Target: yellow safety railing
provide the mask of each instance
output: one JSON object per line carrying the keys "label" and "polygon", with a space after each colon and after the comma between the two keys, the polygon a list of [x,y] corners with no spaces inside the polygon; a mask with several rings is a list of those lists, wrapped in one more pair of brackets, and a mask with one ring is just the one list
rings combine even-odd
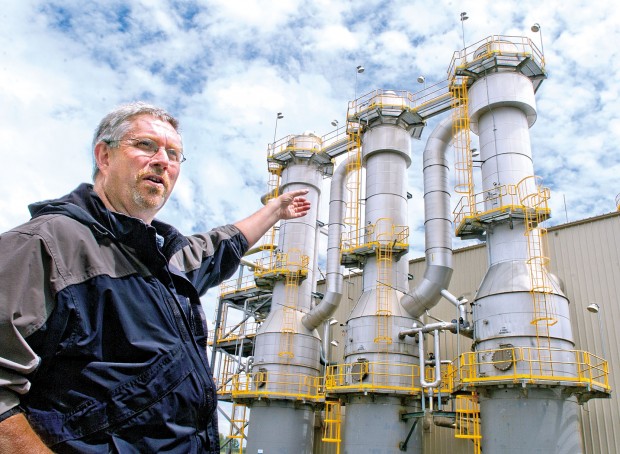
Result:
{"label": "yellow safety railing", "polygon": [[527,264],[530,278],[530,292],[533,304],[533,316],[530,324],[535,325],[536,335],[536,345],[539,349],[540,358],[551,358],[552,354],[551,349],[552,344],[549,327],[557,323],[555,301],[552,284],[547,270],[550,260],[546,253],[547,249],[546,238],[547,229],[541,225],[548,217],[549,212],[548,201],[550,197],[550,190],[542,186],[542,178],[537,176],[531,176],[522,179],[517,185],[518,194],[525,213],[525,230],[524,234],[527,238],[528,256]]}
{"label": "yellow safety railing", "polygon": [[359,97],[355,100],[349,102],[347,120],[353,122],[363,118],[378,109],[383,111],[390,110],[397,112],[401,111],[418,112],[426,109],[430,109],[442,103],[449,104],[450,97],[447,80],[444,80],[427,87],[420,91],[415,93],[410,93],[404,90],[380,89],[373,90]]}
{"label": "yellow safety railing", "polygon": [[257,398],[261,397],[270,398],[283,398],[297,400],[324,401],[324,396],[323,377],[272,371],[261,371],[250,374],[237,374],[232,377],[231,390],[233,398],[237,399],[246,398]]}
{"label": "yellow safety railing", "polygon": [[240,280],[239,278],[235,278],[222,282],[219,287],[220,291],[220,298],[239,292],[242,292],[256,287],[254,276],[250,274],[243,276]]}
{"label": "yellow safety railing", "polygon": [[490,218],[495,214],[509,212],[523,212],[524,208],[519,198],[516,185],[502,185],[481,192],[473,195],[473,199],[467,196],[462,197],[456,206],[453,212],[454,216],[454,223],[457,227],[468,218],[483,219],[488,217]]}
{"label": "yellow safety railing", "polygon": [[[369,248],[378,247],[390,243],[393,250],[400,249],[408,249],[409,226],[389,224],[388,218],[382,218],[375,224],[370,224],[354,231],[342,233],[341,242],[341,249],[343,253],[352,252],[361,247]],[[383,228],[379,227],[379,223],[385,226]]]}
{"label": "yellow safety railing", "polygon": [[464,194],[473,199],[474,184],[473,175],[473,167],[470,136],[469,132],[470,126],[468,107],[468,78],[453,74],[450,78],[450,90],[452,97],[452,124],[453,146],[455,153],[455,159],[454,163],[455,171],[455,192]]}
{"label": "yellow safety railing", "polygon": [[381,241],[379,246],[376,251],[377,270],[376,293],[376,334],[373,343],[380,344],[386,349],[392,343],[391,324],[392,309],[390,296],[392,287],[392,278],[393,250],[390,243],[384,244]]}
{"label": "yellow safety railing", "polygon": [[[466,66],[470,67],[491,57],[504,57],[506,60],[511,59],[515,68],[525,58],[530,58],[543,69],[544,67],[544,58],[542,53],[532,41],[526,37],[503,35],[493,35],[470,45],[460,51],[456,51],[450,64],[447,73],[449,74],[455,74],[458,69]],[[510,64],[510,61],[504,61],[504,64]]]}
{"label": "yellow safety railing", "polygon": [[[597,356],[584,351],[527,347],[511,347],[505,348],[464,353],[454,361],[454,390],[463,385],[482,385],[489,382],[505,382],[539,384],[548,384],[561,382],[568,385],[592,388],[606,392],[610,391],[607,361]],[[551,357],[546,356],[550,350]]]}
{"label": "yellow safety railing", "polygon": [[299,271],[302,275],[306,275],[308,271],[309,259],[308,255],[302,255],[295,253],[278,253],[257,260],[257,267],[254,273],[254,277],[261,277],[268,274],[279,273],[284,276],[290,273]]}
{"label": "yellow safety railing", "polygon": [[285,301],[282,310],[282,323],[280,331],[280,347],[278,355],[289,359],[294,357],[294,343],[296,330],[295,326],[298,298],[298,293],[300,277],[300,271],[286,274],[285,285]]}
{"label": "yellow safety railing", "polygon": [[[217,341],[218,343],[223,342],[229,342],[244,338],[252,337],[256,335],[259,325],[255,320],[247,320],[246,322],[239,324],[230,324],[220,329]],[[212,345],[214,337],[213,329],[208,334],[208,341],[209,345]]]}
{"label": "yellow safety railing", "polygon": [[362,167],[361,160],[361,135],[360,126],[356,123],[348,122],[347,129],[349,138],[347,144],[347,162],[346,167],[347,179],[345,184],[347,191],[346,209],[343,222],[351,230],[358,230],[361,220],[361,202],[362,192],[361,171]]}
{"label": "yellow safety railing", "polygon": [[218,363],[218,367],[213,369],[213,374],[218,395],[228,397],[231,395],[232,389],[232,379],[238,372],[239,363],[230,355],[223,355],[221,361]]}
{"label": "yellow safety railing", "polygon": [[[454,376],[453,367],[451,363],[449,364],[441,364],[440,369],[441,377],[442,377],[438,391],[444,394],[448,394],[452,392],[453,388],[453,380]],[[427,365],[424,372],[426,382],[431,382],[435,380],[435,370],[434,366],[429,366]]]}
{"label": "yellow safety railing", "polygon": [[548,218],[549,211],[548,202],[550,195],[549,189],[542,186],[542,178],[535,176],[530,176],[520,181],[517,186],[520,200],[525,209],[525,235],[528,240],[528,267],[530,275],[531,290],[534,306],[534,317],[531,324],[541,325],[542,336],[548,337],[548,330],[543,325],[549,326],[557,323],[555,316],[555,309],[553,305],[553,299],[548,297],[553,290],[547,269],[550,260],[546,255],[546,229],[540,224]]}
{"label": "yellow safety railing", "polygon": [[[288,135],[276,141],[268,150],[268,161],[276,160],[281,155],[286,155],[288,151],[318,153],[322,151],[321,143],[315,143],[308,141],[307,136],[301,135]],[[308,144],[312,144],[312,146],[308,148]]]}
{"label": "yellow safety railing", "polygon": [[325,386],[327,392],[383,392],[396,391],[411,394],[421,393],[421,388],[419,382],[420,372],[419,365],[382,362],[358,362],[334,365],[328,366],[326,371]]}
{"label": "yellow safety railing", "polygon": [[233,403],[230,421],[229,438],[238,440],[238,454],[243,454],[243,440],[246,438],[245,433],[245,429],[248,423],[248,409],[246,405],[238,403]]}
{"label": "yellow safety railing", "polygon": [[[265,202],[266,203],[279,196],[280,182],[283,166],[279,163],[270,160],[271,154],[268,154],[268,169],[269,175],[267,196]],[[271,251],[275,248],[278,227],[275,225],[264,235],[261,249]]]}

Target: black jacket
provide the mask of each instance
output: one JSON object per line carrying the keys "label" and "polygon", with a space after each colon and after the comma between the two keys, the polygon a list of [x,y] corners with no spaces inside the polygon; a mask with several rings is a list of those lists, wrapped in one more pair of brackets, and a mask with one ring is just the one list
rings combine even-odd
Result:
{"label": "black jacket", "polygon": [[155,221],[149,226],[140,220],[107,210],[90,185],[84,185],[60,199],[31,205],[32,220],[0,236],[0,337],[9,348],[0,351],[0,383],[7,382],[0,387],[0,413],[21,409],[40,436],[56,452],[182,453],[219,452],[216,412],[216,393],[206,354],[207,331],[199,296],[232,275],[248,246],[244,236],[231,224],[202,235],[183,236],[171,226]]}

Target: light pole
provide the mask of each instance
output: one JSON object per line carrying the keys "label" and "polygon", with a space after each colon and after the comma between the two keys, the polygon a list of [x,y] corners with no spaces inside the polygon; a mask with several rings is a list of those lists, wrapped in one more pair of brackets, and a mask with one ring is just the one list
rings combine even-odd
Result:
{"label": "light pole", "polygon": [[606,358],[605,339],[603,329],[602,320],[600,312],[601,310],[600,306],[596,303],[592,303],[585,308],[590,312],[596,314],[598,319],[600,336],[602,356],[604,360]]}
{"label": "light pole", "polygon": [[354,100],[358,99],[357,98],[357,90],[358,74],[362,74],[365,70],[365,69],[362,65],[358,65],[356,68],[355,79],[355,83]]}
{"label": "light pole", "polygon": [[463,49],[465,49],[465,44],[464,25],[464,21],[468,19],[470,17],[468,17],[466,12],[461,12],[460,15],[460,19],[462,26],[462,35],[463,45]]}
{"label": "light pole", "polygon": [[544,50],[542,32],[542,28],[539,23],[536,23],[531,26],[531,31],[535,33],[539,33],[540,35],[541,52],[543,61],[544,64]]}
{"label": "light pole", "polygon": [[279,111],[276,115],[276,119],[275,123],[274,134],[273,143],[275,148],[276,135],[277,131],[278,120],[283,118],[283,114],[280,112]]}

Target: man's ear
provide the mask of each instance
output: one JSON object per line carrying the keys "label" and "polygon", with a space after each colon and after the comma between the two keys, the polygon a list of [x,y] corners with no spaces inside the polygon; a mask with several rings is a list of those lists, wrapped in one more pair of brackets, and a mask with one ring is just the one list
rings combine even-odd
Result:
{"label": "man's ear", "polygon": [[100,173],[106,174],[108,168],[110,164],[110,154],[112,150],[110,146],[104,142],[99,142],[95,147],[94,151],[94,155],[95,161]]}

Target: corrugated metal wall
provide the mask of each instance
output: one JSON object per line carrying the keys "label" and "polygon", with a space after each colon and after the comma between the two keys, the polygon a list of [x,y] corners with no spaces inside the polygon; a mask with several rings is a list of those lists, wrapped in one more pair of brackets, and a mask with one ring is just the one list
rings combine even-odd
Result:
{"label": "corrugated metal wall", "polygon": [[[620,453],[620,406],[616,397],[620,391],[619,336],[615,325],[620,318],[620,213],[616,212],[608,215],[590,219],[558,227],[549,231],[548,239],[552,271],[562,279],[565,285],[565,292],[571,303],[570,310],[573,329],[577,349],[585,350],[600,356],[603,351],[601,341],[605,341],[606,358],[610,366],[610,383],[612,387],[612,399],[594,399],[582,406],[583,434],[586,454],[612,453]],[[585,308],[592,303],[597,303],[601,308],[598,314],[589,313]]]}
{"label": "corrugated metal wall", "polygon": [[[582,406],[584,448],[586,454],[620,453],[620,406],[615,395],[620,391],[619,336],[615,326],[620,317],[620,231],[620,211],[606,215],[550,228],[547,236],[551,271],[564,282],[565,292],[571,303],[571,318],[575,337],[576,349],[585,350],[598,355],[602,354],[601,340],[605,340],[606,359],[610,362],[610,382],[613,392],[612,399],[594,399]],[[463,296],[472,301],[488,265],[485,245],[456,249],[454,256],[454,271],[449,291],[456,296]],[[455,439],[453,430],[432,426],[424,437],[424,452],[431,454],[464,454],[473,452],[473,445],[470,441]],[[362,280],[359,274],[345,279],[345,292],[340,306],[334,317],[343,324],[362,291]],[[459,351],[468,351],[472,345],[469,339],[445,333],[442,337],[441,358],[454,359]],[[455,307],[443,299],[430,313],[435,318],[449,321],[457,317]],[[425,266],[424,258],[410,261],[410,272],[414,277],[410,284],[411,289],[423,278]],[[332,359],[339,363],[343,356],[342,327],[337,325],[332,328],[332,337],[340,342],[339,346],[332,349]],[[315,446],[315,454],[335,452],[323,447],[319,437]],[[586,306],[596,302],[601,308],[598,315],[587,311]],[[603,331],[599,327],[599,315]]]}

